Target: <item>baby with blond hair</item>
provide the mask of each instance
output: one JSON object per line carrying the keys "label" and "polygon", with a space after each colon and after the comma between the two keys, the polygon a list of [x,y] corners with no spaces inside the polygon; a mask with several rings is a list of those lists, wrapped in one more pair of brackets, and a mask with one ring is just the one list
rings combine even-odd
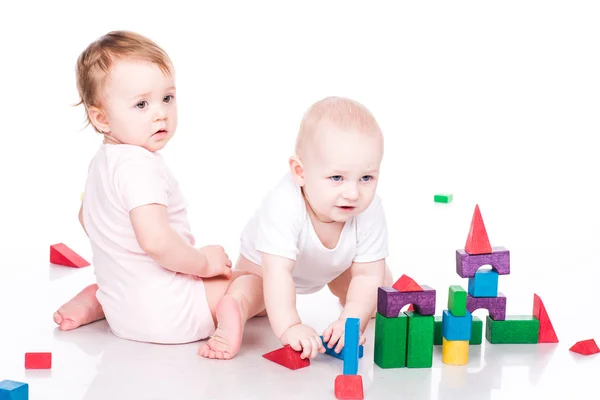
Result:
{"label": "baby with blond hair", "polygon": [[70,330],[105,317],[115,336],[130,340],[166,344],[185,343],[211,338],[199,348],[199,355],[211,358],[230,359],[239,351],[245,321],[263,310],[262,280],[252,274],[231,270],[231,262],[221,245],[212,245],[196,248],[187,215],[187,203],[176,180],[159,151],[163,149],[175,133],[177,126],[177,104],[174,66],[166,53],[153,41],[137,33],[114,30],[89,45],[79,56],[77,64],[77,86],[88,121],[105,138],[90,163],[79,220],[90,241],[97,284],[89,285],[54,313],[54,320],[62,330]]}
{"label": "baby with blond hair", "polygon": [[[382,132],[371,112],[361,104],[348,98],[328,97],[313,104],[305,113],[297,136],[295,154],[289,160],[289,171],[264,199],[262,204],[247,224],[242,234],[240,255],[235,269],[249,272],[263,277],[264,299],[272,329],[282,344],[301,352],[301,358],[313,357],[324,352],[323,342],[338,353],[343,349],[346,317],[359,318],[362,333],[375,312],[378,286],[392,285],[392,275],[385,262],[388,252],[388,232],[382,201],[376,194],[384,148]],[[322,341],[315,329],[302,323],[296,308],[296,294],[307,294],[317,292],[326,285],[338,297],[343,309],[340,316],[325,329]],[[366,340],[361,333],[360,344]]]}

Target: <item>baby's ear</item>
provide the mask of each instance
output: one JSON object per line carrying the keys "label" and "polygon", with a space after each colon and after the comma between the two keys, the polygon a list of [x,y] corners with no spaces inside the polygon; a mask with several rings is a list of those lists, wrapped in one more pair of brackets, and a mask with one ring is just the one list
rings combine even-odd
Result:
{"label": "baby's ear", "polygon": [[300,186],[304,186],[304,168],[302,162],[298,156],[294,155],[295,156],[290,157],[289,162],[290,169],[294,182]]}
{"label": "baby's ear", "polygon": [[90,106],[88,110],[88,116],[90,121],[95,128],[99,131],[103,133],[109,133],[110,129],[108,123],[105,113],[99,108],[95,106]]}

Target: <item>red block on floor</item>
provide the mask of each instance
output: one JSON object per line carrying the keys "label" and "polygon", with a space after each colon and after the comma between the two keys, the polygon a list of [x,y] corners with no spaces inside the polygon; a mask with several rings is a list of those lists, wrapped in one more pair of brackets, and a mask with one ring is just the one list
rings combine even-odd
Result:
{"label": "red block on floor", "polygon": [[85,267],[91,264],[88,262],[63,243],[59,243],[50,246],[50,262],[54,264],[78,268]]}
{"label": "red block on floor", "polygon": [[540,297],[536,294],[534,294],[533,314],[540,322],[538,341],[538,343],[558,343],[559,341],[556,334],[551,321],[548,315],[544,305]]}
{"label": "red block on floor", "polygon": [[25,369],[51,369],[52,359],[52,354],[48,352],[41,353],[25,353]]}
{"label": "red block on floor", "polygon": [[293,370],[299,369],[310,365],[310,358],[303,359],[300,357],[301,353],[292,349],[288,344],[286,346],[268,353],[264,354],[263,357],[269,360],[279,364]]}
{"label": "red block on floor", "polygon": [[478,205],[476,205],[464,250],[469,254],[485,254],[492,253],[492,248],[487,233],[480,210]]}
{"label": "red block on floor", "polygon": [[574,344],[569,350],[583,355],[590,355],[600,353],[600,350],[597,345],[594,339],[590,339],[588,340],[580,341]]}
{"label": "red block on floor", "polygon": [[360,400],[364,399],[362,378],[361,375],[338,375],[335,380],[334,390],[336,399],[343,400]]}
{"label": "red block on floor", "polygon": [[410,292],[423,291],[420,285],[419,285],[411,278],[403,274],[393,285],[392,287],[397,290],[401,292]]}

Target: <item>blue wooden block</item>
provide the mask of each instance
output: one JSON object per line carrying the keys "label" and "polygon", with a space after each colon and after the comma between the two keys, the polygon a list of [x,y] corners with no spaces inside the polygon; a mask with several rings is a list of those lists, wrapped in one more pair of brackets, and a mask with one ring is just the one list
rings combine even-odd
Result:
{"label": "blue wooden block", "polygon": [[357,318],[347,318],[345,324],[345,337],[344,341],[343,358],[344,363],[343,372],[344,375],[357,375],[358,369],[359,347],[360,325],[360,320]]}
{"label": "blue wooden block", "polygon": [[442,334],[445,339],[449,341],[463,341],[471,339],[472,327],[472,315],[468,310],[465,316],[459,317],[454,316],[449,310],[444,310],[442,317]]}
{"label": "blue wooden block", "polygon": [[[332,348],[328,348],[327,343],[324,342],[323,337],[324,336],[320,336],[321,339],[326,352],[325,354],[330,355],[341,360],[343,360],[344,359],[343,354],[343,350],[339,353],[334,352],[335,346]],[[359,358],[363,358],[364,350],[364,348],[361,344],[359,347]]]}
{"label": "blue wooden block", "polygon": [[468,292],[471,296],[476,297],[498,297],[498,279],[499,275],[497,271],[491,270],[480,270],[476,272],[474,277],[469,278],[468,285]]}
{"label": "blue wooden block", "polygon": [[5,380],[0,383],[0,400],[29,400],[29,395],[28,384],[9,380]]}

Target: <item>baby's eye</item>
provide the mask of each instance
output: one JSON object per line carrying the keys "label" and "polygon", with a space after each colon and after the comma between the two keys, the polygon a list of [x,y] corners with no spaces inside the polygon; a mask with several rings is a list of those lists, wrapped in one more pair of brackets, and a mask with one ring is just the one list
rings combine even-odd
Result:
{"label": "baby's eye", "polygon": [[140,109],[144,109],[148,104],[147,101],[142,101],[138,103],[137,102],[136,107]]}
{"label": "baby's eye", "polygon": [[365,176],[364,176],[360,179],[365,182],[366,182],[370,181],[373,177],[369,175]]}
{"label": "baby's eye", "polygon": [[174,96],[172,95],[166,95],[163,99],[163,100],[165,103],[169,103],[173,100]]}
{"label": "baby's eye", "polygon": [[337,176],[332,176],[329,178],[333,180],[333,181],[337,182],[341,181],[342,177],[339,175],[335,175]]}

